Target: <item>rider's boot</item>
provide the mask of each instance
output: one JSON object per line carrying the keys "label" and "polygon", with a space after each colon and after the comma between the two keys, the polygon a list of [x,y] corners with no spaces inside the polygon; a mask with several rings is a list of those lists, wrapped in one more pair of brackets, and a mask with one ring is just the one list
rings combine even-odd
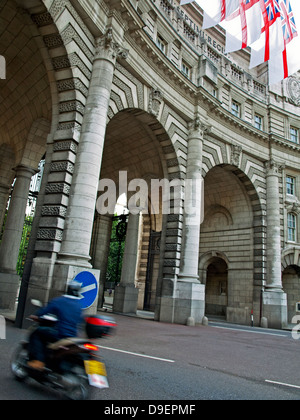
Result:
{"label": "rider's boot", "polygon": [[43,371],[45,368],[45,363],[42,362],[38,360],[30,360],[32,361],[28,361],[27,366],[33,369],[35,369],[41,371]]}

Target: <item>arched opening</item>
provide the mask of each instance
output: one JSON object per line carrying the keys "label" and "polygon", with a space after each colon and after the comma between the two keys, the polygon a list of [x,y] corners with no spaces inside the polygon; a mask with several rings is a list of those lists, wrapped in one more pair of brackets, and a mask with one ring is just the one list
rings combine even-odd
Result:
{"label": "arched opening", "polygon": [[[127,221],[129,227],[132,214],[131,207],[133,202],[140,206],[140,215],[134,238],[126,236],[126,241],[134,241],[133,245],[137,249],[134,263],[135,267],[131,267],[130,274],[124,272],[124,267],[121,260],[119,266],[123,265],[123,269],[113,287],[126,275],[131,277],[124,280],[128,283],[135,286],[138,290],[137,309],[155,311],[156,294],[161,258],[160,242],[163,225],[162,202],[153,204],[151,194],[152,181],[168,179],[168,165],[164,155],[163,146],[172,146],[163,128],[154,117],[140,110],[126,110],[115,115],[108,124],[106,134],[100,180],[109,180],[112,186],[112,191],[116,198],[125,194],[127,198],[126,208],[130,210]],[[107,280],[108,268],[103,261],[104,255],[108,255],[114,233],[115,224],[120,222],[116,219],[116,214],[107,214],[103,215],[96,215],[95,221],[99,221],[98,233],[98,239],[93,238],[93,266],[101,270],[101,285]],[[98,253],[101,247],[103,250],[102,254]],[[98,261],[95,256],[99,256]]]}
{"label": "arched opening", "polygon": [[206,288],[206,292],[205,311],[206,315],[226,316],[226,312],[228,304],[228,267],[226,263],[223,259],[215,257],[211,260],[209,265],[207,269]]}
{"label": "arched opening", "polygon": [[[208,314],[226,316],[227,321],[244,324],[249,324],[250,320],[251,310],[254,309],[257,322],[259,322],[260,301],[258,297],[256,303],[256,289],[261,289],[264,268],[263,261],[263,238],[264,232],[262,215],[260,203],[255,189],[246,175],[236,168],[230,165],[220,165],[213,168],[207,173],[204,179],[205,198],[204,205],[204,221],[201,227],[200,242],[200,274],[203,284],[206,276],[206,309]],[[256,278],[253,276],[254,269]]]}
{"label": "arched opening", "polygon": [[287,295],[288,313],[288,322],[291,323],[292,319],[295,315],[300,315],[300,313],[296,311],[296,305],[300,300],[300,267],[296,265],[290,265],[285,268],[282,275],[282,282],[284,291]]}

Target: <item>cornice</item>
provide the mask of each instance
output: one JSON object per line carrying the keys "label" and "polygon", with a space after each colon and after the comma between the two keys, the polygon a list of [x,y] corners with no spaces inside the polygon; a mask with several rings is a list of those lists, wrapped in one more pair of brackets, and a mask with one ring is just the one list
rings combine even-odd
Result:
{"label": "cornice", "polygon": [[280,147],[288,149],[294,152],[300,153],[300,145],[296,143],[294,143],[280,136],[273,133],[270,133],[269,137],[271,142],[275,144],[280,146]]}

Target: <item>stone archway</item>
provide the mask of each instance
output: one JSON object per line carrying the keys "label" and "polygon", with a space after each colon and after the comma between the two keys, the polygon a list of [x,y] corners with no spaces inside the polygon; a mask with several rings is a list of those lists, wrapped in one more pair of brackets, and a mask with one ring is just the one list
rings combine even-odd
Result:
{"label": "stone archway", "polygon": [[282,283],[284,292],[288,295],[287,296],[288,322],[291,323],[294,316],[300,314],[296,310],[296,303],[300,302],[300,266],[294,265],[290,265],[285,268],[282,274]]}
{"label": "stone archway", "polygon": [[[200,252],[200,274],[203,278],[203,269],[208,269],[208,264],[205,268],[201,261],[207,255],[219,258],[222,254],[227,256],[223,265],[220,261],[209,269],[209,276],[223,276],[225,286],[219,290],[219,304],[224,315],[224,309],[227,298],[226,312],[227,320],[243,324],[249,324],[251,310],[254,309],[257,322],[260,317],[260,301],[258,291],[258,283],[262,284],[263,274],[263,237],[264,233],[262,211],[256,191],[247,176],[238,169],[230,165],[220,165],[214,167],[206,174],[204,182],[205,188],[205,218],[201,227]],[[260,283],[252,276],[255,270],[257,278],[260,270]],[[224,263],[227,264],[227,284],[225,280],[226,269]],[[213,252],[218,249],[218,253]],[[215,296],[215,306],[217,301]]]}
{"label": "stone archway", "polygon": [[207,269],[206,292],[205,296],[206,298],[206,303],[205,314],[209,316],[210,315],[226,316],[226,312],[228,304],[228,269],[227,265],[225,261],[219,258],[214,258],[210,263]]}
{"label": "stone archway", "polygon": [[[171,141],[162,126],[153,115],[137,109],[126,109],[116,114],[110,121],[107,126],[103,155],[100,180],[105,179],[112,180],[116,186],[116,197],[125,192],[129,203],[131,195],[133,195],[140,190],[134,182],[140,179],[148,188],[148,195],[139,203],[144,207],[140,218],[138,230],[135,234],[135,242],[138,242],[136,260],[131,263],[137,265],[130,270],[131,279],[124,280],[139,288],[138,303],[138,309],[146,309],[154,311],[156,304],[156,296],[159,291],[158,279],[161,266],[162,257],[160,247],[163,225],[163,215],[161,210],[162,202],[159,203],[159,207],[153,205],[151,198],[152,180],[170,179],[169,170],[176,165],[176,159],[168,160],[165,153],[167,148],[169,157],[173,148]],[[120,180],[125,178],[127,182],[126,189],[135,184],[134,191],[123,191],[124,185]],[[130,223],[133,215],[129,214],[128,223]],[[111,226],[108,222],[107,229]],[[104,272],[101,279],[105,278]],[[105,237],[110,238],[109,233]],[[102,238],[98,238],[100,244]]]}

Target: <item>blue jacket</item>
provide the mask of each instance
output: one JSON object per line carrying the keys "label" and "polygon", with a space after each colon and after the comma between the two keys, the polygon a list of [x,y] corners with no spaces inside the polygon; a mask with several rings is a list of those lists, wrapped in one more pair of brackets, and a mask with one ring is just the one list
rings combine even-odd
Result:
{"label": "blue jacket", "polygon": [[47,314],[52,314],[57,316],[58,320],[56,327],[58,334],[58,338],[73,337],[77,337],[77,330],[78,326],[83,320],[83,316],[82,309],[80,303],[80,299],[65,295],[60,297],[56,298],[49,302],[47,306],[43,308],[38,311],[37,315],[40,316]]}

